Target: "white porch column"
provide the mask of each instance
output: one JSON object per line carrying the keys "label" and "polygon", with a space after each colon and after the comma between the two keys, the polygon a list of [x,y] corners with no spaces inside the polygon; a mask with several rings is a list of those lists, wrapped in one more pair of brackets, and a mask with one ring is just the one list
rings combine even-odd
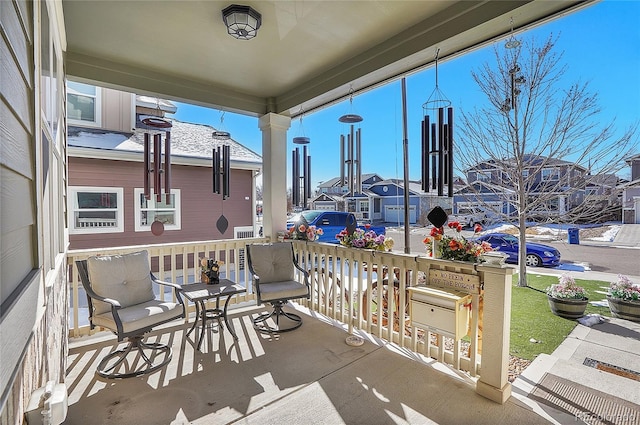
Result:
{"label": "white porch column", "polygon": [[513,268],[488,265],[478,265],[477,270],[484,273],[484,304],[481,366],[480,377],[476,384],[476,392],[481,395],[500,404],[504,404],[511,394],[511,384],[508,380],[509,348],[510,342],[511,295]]}
{"label": "white porch column", "polygon": [[286,230],[287,197],[286,182],[286,160],[287,156],[286,147],[286,139],[287,131],[290,127],[291,118],[273,113],[269,113],[259,118],[259,127],[262,132],[263,183],[263,228],[265,237],[270,237],[272,241],[277,240],[277,232]]}

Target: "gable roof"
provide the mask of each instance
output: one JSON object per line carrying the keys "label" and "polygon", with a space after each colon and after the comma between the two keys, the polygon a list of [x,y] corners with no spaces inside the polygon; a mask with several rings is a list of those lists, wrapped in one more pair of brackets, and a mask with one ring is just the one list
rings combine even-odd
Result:
{"label": "gable roof", "polygon": [[[571,166],[586,172],[588,169],[575,163],[559,159],[547,157],[539,155],[529,154],[525,154],[522,160],[526,163],[525,167],[530,168],[537,167],[543,164],[550,166]],[[480,162],[475,165],[468,168],[465,172],[480,170],[500,169],[499,163],[510,163],[514,162],[515,158],[507,158],[500,161],[493,159]]]}
{"label": "gable roof", "polygon": [[[320,188],[340,187],[340,177],[335,177],[322,183],[317,186]],[[384,180],[376,173],[367,173],[362,175],[362,182],[365,182],[370,179],[375,178],[379,179],[380,180]]]}
{"label": "gable roof", "polygon": [[[164,118],[172,123],[171,134],[171,156],[192,158],[211,159],[213,154],[213,149],[225,145],[230,145],[231,161],[257,165],[261,165],[262,161],[261,156],[232,139],[222,141],[213,139],[212,133],[215,129],[209,125],[189,123],[169,118]],[[103,151],[119,152],[129,152],[142,153],[144,149],[144,131],[140,130],[132,133],[124,133],[106,130],[70,126],[68,132],[68,144],[70,148],[70,155],[73,156],[73,147],[82,148],[91,148]],[[100,157],[98,152],[95,157]]]}

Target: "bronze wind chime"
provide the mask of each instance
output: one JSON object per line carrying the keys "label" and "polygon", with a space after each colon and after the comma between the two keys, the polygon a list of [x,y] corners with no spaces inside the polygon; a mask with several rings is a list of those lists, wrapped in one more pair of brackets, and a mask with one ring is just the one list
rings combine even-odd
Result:
{"label": "bronze wind chime", "polygon": [[227,199],[230,193],[229,188],[230,160],[230,145],[224,145],[213,148],[213,157],[212,161],[213,175],[213,193],[222,194],[223,200]]}
{"label": "bronze wind chime", "polygon": [[[349,125],[350,131],[347,135],[340,135],[340,181],[342,186],[347,185],[352,196],[356,193],[362,193],[362,162],[361,139],[361,128],[354,129],[354,124],[364,120],[361,116],[353,113],[349,113],[339,117],[339,121]],[[351,92],[350,99],[350,105],[352,105],[353,99],[353,95]]]}
{"label": "bronze wind chime", "polygon": [[[151,174],[153,174],[153,191],[155,194],[157,203],[162,202],[163,182],[164,179],[164,192],[166,205],[171,203],[171,155],[170,146],[171,136],[170,129],[172,125],[169,121],[156,117],[146,117],[141,122],[145,125],[156,131],[152,134],[145,130],[144,137],[144,196],[147,201],[151,199]],[[164,231],[164,224],[156,219],[151,225],[151,232],[156,236],[161,235]],[[165,134],[164,147],[164,161],[163,163],[162,140],[162,134],[163,130]],[[153,146],[151,142],[151,136],[153,136]]]}
{"label": "bronze wind chime", "polygon": [[[162,134],[159,132],[153,134],[153,149],[151,149],[151,135],[148,131],[144,133],[144,195],[147,200],[151,200],[150,179],[150,174],[153,173],[153,185],[156,196],[156,202],[162,202],[162,180],[164,180],[164,191],[166,198],[166,203],[170,203],[171,183],[170,130],[165,130],[164,157],[164,165],[162,161]],[[173,125],[166,120],[154,117],[142,119],[142,123],[149,127],[157,129],[170,129]]]}
{"label": "bronze wind chime", "polygon": [[[311,193],[311,181],[310,177],[311,169],[311,157],[308,153],[306,144],[310,143],[308,138],[297,137],[293,139],[293,143],[299,144],[303,144],[302,155],[302,160],[301,160],[299,147],[296,147],[292,152],[292,201],[293,205],[302,207],[304,209],[308,209],[308,203],[307,203]],[[301,139],[306,139],[306,142],[299,140]],[[301,163],[302,161],[302,171],[300,162]]]}
{"label": "bronze wind chime", "polygon": [[299,128],[302,135],[292,138],[293,144],[303,145],[302,154],[302,161],[300,157],[300,150],[297,146],[292,152],[292,202],[294,206],[302,207],[304,209],[308,209],[308,200],[311,195],[311,157],[308,153],[308,149],[306,145],[310,143],[310,138],[305,136],[302,124],[302,114],[299,121]]}
{"label": "bronze wind chime", "polygon": [[[423,191],[437,190],[438,196],[444,196],[444,185],[448,186],[447,197],[453,197],[453,145],[454,126],[453,109],[449,100],[443,95],[438,86],[438,49],[435,60],[436,86],[428,100],[423,106],[424,118],[422,122],[422,157],[421,178]],[[435,113],[433,122],[430,115],[431,111]]]}
{"label": "bronze wind chime", "polygon": [[[212,160],[213,188],[213,194],[222,194],[222,201],[226,200],[230,195],[230,146],[227,144],[213,148]],[[230,133],[224,130],[224,111],[221,111],[220,128],[212,133],[212,139],[219,141],[225,141],[230,139]],[[224,204],[223,202],[221,215],[216,222],[216,227],[221,234],[225,233],[228,227],[229,223],[224,214]]]}

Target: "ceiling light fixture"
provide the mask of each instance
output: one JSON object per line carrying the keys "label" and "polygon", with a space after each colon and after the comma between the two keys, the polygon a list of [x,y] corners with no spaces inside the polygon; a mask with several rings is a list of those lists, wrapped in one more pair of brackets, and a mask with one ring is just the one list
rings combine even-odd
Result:
{"label": "ceiling light fixture", "polygon": [[249,6],[233,4],[222,10],[222,16],[228,32],[232,37],[243,40],[248,40],[253,38],[257,35],[257,31],[261,25],[261,14],[259,13]]}

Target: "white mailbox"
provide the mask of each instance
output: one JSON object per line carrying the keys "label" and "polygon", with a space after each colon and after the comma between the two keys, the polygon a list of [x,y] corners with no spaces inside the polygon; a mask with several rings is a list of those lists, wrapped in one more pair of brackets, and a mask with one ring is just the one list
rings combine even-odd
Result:
{"label": "white mailbox", "polygon": [[465,336],[468,331],[469,315],[472,298],[470,294],[454,291],[447,291],[437,288],[425,286],[417,286],[408,288],[410,293],[410,314],[412,325],[421,328],[427,329],[432,332],[442,334],[458,340]]}

